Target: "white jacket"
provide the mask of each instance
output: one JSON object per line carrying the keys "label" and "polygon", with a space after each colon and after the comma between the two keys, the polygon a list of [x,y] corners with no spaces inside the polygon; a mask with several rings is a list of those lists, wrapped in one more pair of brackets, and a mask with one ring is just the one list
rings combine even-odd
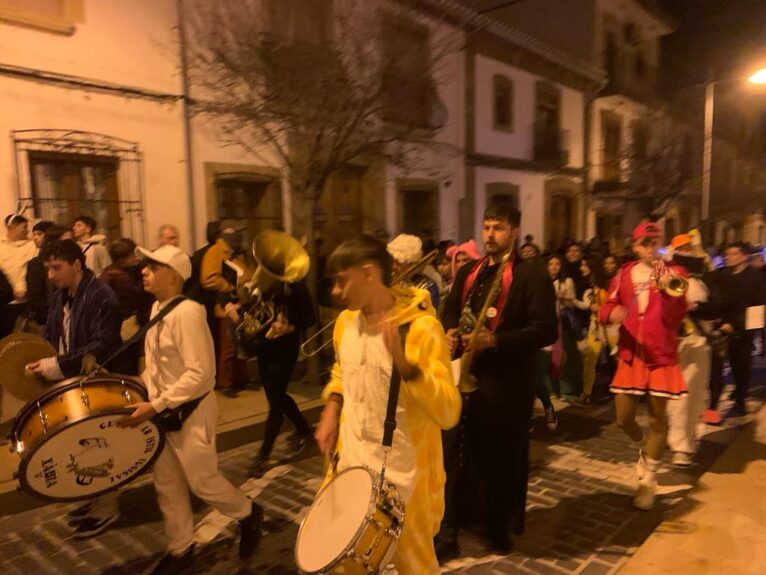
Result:
{"label": "white jacket", "polygon": [[26,275],[27,267],[27,262],[37,256],[38,249],[32,240],[9,241],[6,237],[0,241],[0,270],[5,274],[15,293],[27,291]]}

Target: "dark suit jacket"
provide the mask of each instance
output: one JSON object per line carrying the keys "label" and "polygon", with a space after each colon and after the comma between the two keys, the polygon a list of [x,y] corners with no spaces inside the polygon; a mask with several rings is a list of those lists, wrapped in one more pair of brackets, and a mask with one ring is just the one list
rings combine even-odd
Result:
{"label": "dark suit jacket", "polygon": [[[85,270],[84,276],[76,292],[71,305],[71,317],[69,329],[70,346],[67,353],[57,355],[60,369],[67,378],[78,375],[82,368],[82,360],[86,354],[93,354],[100,365],[122,344],[120,333],[122,321],[119,306],[113,291],[105,284],[95,278],[91,270]],[[58,350],[62,334],[65,298],[67,297],[67,288],[60,288],[54,295],[44,332],[45,338]]]}
{"label": "dark suit jacket", "polygon": [[[511,417],[523,426],[527,426],[533,399],[534,355],[540,349],[555,342],[558,336],[555,302],[556,298],[552,282],[543,264],[536,261],[522,262],[518,256],[514,258],[513,280],[508,298],[495,333],[497,348],[483,350],[474,356],[472,372],[478,379],[479,388],[477,400],[486,400],[500,419]],[[467,264],[458,273],[447,300],[442,320],[445,330],[457,327],[462,310],[461,299],[466,279],[475,265]]]}

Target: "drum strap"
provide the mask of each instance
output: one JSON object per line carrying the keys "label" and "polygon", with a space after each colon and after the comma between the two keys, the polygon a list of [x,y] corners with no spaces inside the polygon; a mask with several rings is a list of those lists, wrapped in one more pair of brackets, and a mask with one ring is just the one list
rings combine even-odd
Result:
{"label": "drum strap", "polygon": [[[386,416],[384,424],[384,431],[382,445],[387,448],[392,447],[393,435],[397,426],[396,419],[396,411],[400,388],[401,379],[400,374],[394,365],[392,365],[391,379],[390,384]],[[403,348],[405,346],[407,334],[409,330],[409,324],[404,324],[398,327]]]}
{"label": "drum strap", "polygon": [[101,367],[105,367],[110,362],[144,337],[147,331],[165,318],[173,309],[187,298],[184,296],[179,296],[171,301],[146,324],[140,329],[118,349],[102,363]]}

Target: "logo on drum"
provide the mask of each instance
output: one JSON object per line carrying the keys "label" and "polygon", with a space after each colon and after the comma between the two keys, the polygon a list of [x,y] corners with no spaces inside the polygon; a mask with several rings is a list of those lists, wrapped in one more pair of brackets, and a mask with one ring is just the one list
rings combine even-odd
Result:
{"label": "logo on drum", "polygon": [[91,484],[95,478],[107,478],[114,466],[114,459],[110,455],[109,446],[105,438],[101,437],[81,438],[78,443],[83,449],[73,454],[69,454],[70,462],[67,466],[67,471],[74,474],[77,485],[87,486]]}

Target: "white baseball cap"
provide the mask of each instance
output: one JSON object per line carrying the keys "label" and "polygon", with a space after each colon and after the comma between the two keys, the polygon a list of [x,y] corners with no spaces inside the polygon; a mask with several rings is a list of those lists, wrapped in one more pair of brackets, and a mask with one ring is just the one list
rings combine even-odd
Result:
{"label": "white baseball cap", "polygon": [[135,251],[137,257],[144,260],[148,260],[160,263],[170,267],[179,273],[185,282],[191,277],[192,266],[189,256],[177,247],[170,245],[165,245],[155,250],[151,251],[141,247],[137,247]]}

